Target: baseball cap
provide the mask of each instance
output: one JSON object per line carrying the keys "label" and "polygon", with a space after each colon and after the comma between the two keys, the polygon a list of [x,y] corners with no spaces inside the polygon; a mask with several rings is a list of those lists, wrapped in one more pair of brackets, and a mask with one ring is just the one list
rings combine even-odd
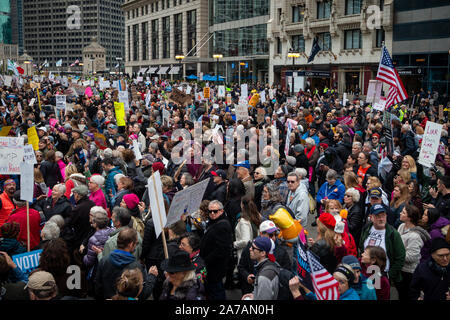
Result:
{"label": "baseball cap", "polygon": [[157,134],[155,134],[148,139],[153,140],[155,140],[159,139],[159,135]]}
{"label": "baseball cap", "polygon": [[245,160],[245,161],[238,163],[232,166],[237,167],[243,167],[249,169],[250,169],[250,164],[248,160]]}
{"label": "baseball cap", "polygon": [[369,190],[369,197],[372,198],[381,198],[382,196],[382,192],[380,188],[378,187],[374,188],[373,188]]}
{"label": "baseball cap", "polygon": [[258,236],[253,240],[253,244],[259,249],[268,253],[270,253],[272,249],[272,240],[267,237]]}
{"label": "baseball cap", "polygon": [[118,127],[117,126],[113,124],[109,124],[108,127],[109,128],[113,129],[117,129]]}
{"label": "baseball cap", "polygon": [[259,229],[260,233],[268,233],[270,234],[279,231],[278,227],[274,224],[274,222],[270,220],[265,220],[267,221],[264,221],[260,224]]}
{"label": "baseball cap", "polygon": [[24,289],[29,288],[33,290],[51,290],[56,288],[56,282],[52,274],[48,272],[44,271],[37,271],[29,275],[28,282]]}
{"label": "baseball cap", "polygon": [[227,175],[225,171],[221,169],[219,169],[215,171],[211,171],[211,174],[214,176],[218,176],[225,180],[227,177]]}
{"label": "baseball cap", "polygon": [[294,146],[293,149],[294,151],[298,153],[302,153],[304,150],[304,146],[300,144],[298,144]]}
{"label": "baseball cap", "polygon": [[370,214],[376,215],[384,212],[385,214],[386,210],[383,205],[379,204],[375,204],[377,205],[372,206],[370,209],[369,215]]}
{"label": "baseball cap", "polygon": [[45,127],[40,127],[36,130],[41,130],[45,132],[47,132],[47,128]]}

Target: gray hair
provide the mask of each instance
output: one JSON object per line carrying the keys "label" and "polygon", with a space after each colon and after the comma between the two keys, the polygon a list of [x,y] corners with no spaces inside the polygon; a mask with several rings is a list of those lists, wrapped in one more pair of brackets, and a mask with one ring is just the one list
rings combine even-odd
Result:
{"label": "gray hair", "polygon": [[121,173],[119,173],[115,175],[114,178],[115,184],[118,185],[119,180],[123,177],[127,177],[123,174]]}
{"label": "gray hair", "polygon": [[99,206],[93,206],[90,210],[90,214],[94,215],[98,213],[100,213],[105,216],[107,216],[107,212],[106,211],[103,207]]}
{"label": "gray hair", "polygon": [[57,184],[52,188],[57,188],[57,190],[63,194],[66,192],[66,188],[64,184],[60,183],[61,184]]}
{"label": "gray hair", "polygon": [[362,144],[358,141],[357,141],[353,143],[353,146],[356,146],[361,149],[362,148]]}
{"label": "gray hair", "polygon": [[64,157],[63,153],[60,151],[56,151],[55,154],[56,157],[63,159]]}
{"label": "gray hair", "polygon": [[87,186],[85,185],[79,185],[75,187],[72,190],[73,193],[77,193],[79,195],[83,197],[87,195],[89,192],[89,190]]}
{"label": "gray hair", "polygon": [[410,125],[408,124],[403,124],[402,127],[402,129],[406,131],[410,131],[411,129]]}
{"label": "gray hair", "polygon": [[264,178],[267,177],[266,169],[263,167],[261,166],[257,168],[256,167],[255,171],[258,170],[262,171],[261,172],[261,174]]}
{"label": "gray hair", "polygon": [[338,176],[336,171],[332,169],[329,169],[327,173],[326,174],[326,178],[327,180],[331,179],[334,180],[336,179],[337,181],[337,176]]}
{"label": "gray hair", "polygon": [[106,228],[108,226],[109,220],[108,216],[99,211],[95,211],[93,214],[93,223],[100,229]]}
{"label": "gray hair", "polygon": [[298,174],[294,171],[294,172],[287,173],[289,174],[286,176],[291,177],[293,176],[297,178],[296,179],[298,182],[300,179]]}
{"label": "gray hair", "polygon": [[279,202],[283,202],[283,199],[281,195],[279,190],[279,186],[276,183],[272,182],[267,184],[266,183],[265,188],[266,186],[270,196],[270,201],[275,203]]}
{"label": "gray hair", "polygon": [[96,184],[101,188],[104,184],[105,182],[105,178],[103,176],[99,175],[93,175],[92,177],[91,175],[90,181]]}
{"label": "gray hair", "polygon": [[64,218],[60,215],[54,215],[47,221],[49,222],[53,222],[57,224],[60,229],[62,229],[65,223]]}
{"label": "gray hair", "polygon": [[299,177],[301,179],[305,178],[307,176],[307,172],[305,168],[296,168],[295,171]]}
{"label": "gray hair", "polygon": [[305,139],[306,144],[314,145],[316,144],[314,139],[309,137]]}
{"label": "gray hair", "polygon": [[224,208],[222,202],[221,202],[218,200],[212,200],[209,204],[209,206],[213,205],[217,205],[221,211]]}
{"label": "gray hair", "polygon": [[359,202],[360,198],[360,194],[359,191],[354,188],[350,188],[346,190],[345,194],[349,194],[352,198],[354,203],[355,203]]}
{"label": "gray hair", "polygon": [[41,232],[41,236],[42,240],[53,240],[59,238],[60,234],[60,228],[55,222],[51,221],[47,221],[44,225],[44,226]]}

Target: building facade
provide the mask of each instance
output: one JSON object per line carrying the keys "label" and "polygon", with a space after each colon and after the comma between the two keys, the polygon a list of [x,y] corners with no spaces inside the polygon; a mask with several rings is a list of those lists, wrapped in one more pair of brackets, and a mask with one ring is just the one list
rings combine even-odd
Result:
{"label": "building facade", "polygon": [[[281,1],[271,0],[270,22],[267,28],[267,36],[269,43],[270,60],[269,69],[269,83],[279,85],[285,88],[290,87],[290,78],[294,71],[294,76],[304,76],[304,89],[321,90],[325,87],[337,89],[339,93],[352,93],[359,89],[361,95],[365,95],[367,91],[369,80],[374,79],[376,75],[381,55],[381,49],[383,42],[392,55],[392,34],[394,11],[393,0],[289,0]],[[321,50],[312,62],[308,63],[308,58],[316,36]],[[300,53],[300,58],[288,58],[288,52],[292,50]]]}
{"label": "building facade", "polygon": [[399,73],[408,92],[412,91],[417,92],[422,88],[427,91],[437,91],[442,94],[445,93],[449,94],[450,74],[450,1],[444,0],[428,0],[426,1],[414,0],[408,1],[395,1],[394,5],[395,9],[395,23],[393,31],[393,45],[394,63]]}
{"label": "building facade", "polygon": [[106,70],[106,49],[99,44],[96,37],[93,37],[91,42],[88,46],[84,48],[82,53],[83,55],[83,75],[95,75],[99,71]]}
{"label": "building facade", "polygon": [[[201,73],[207,73],[208,62],[213,60],[209,55],[208,12],[208,0],[127,0],[122,7],[125,17],[125,73],[152,76],[162,78],[178,78],[191,75],[199,77]],[[176,59],[176,56],[184,56],[184,59]]]}
{"label": "building facade", "polygon": [[46,59],[50,65],[50,70],[55,70],[55,63],[62,58],[63,62],[61,70],[66,71],[72,63],[77,60],[82,61],[82,49],[89,45],[92,37],[97,37],[100,44],[107,50],[106,63],[107,69],[113,71],[117,63],[116,58],[123,58],[125,38],[124,19],[121,9],[124,0],[23,0],[24,40],[25,48],[37,64],[42,65]]}

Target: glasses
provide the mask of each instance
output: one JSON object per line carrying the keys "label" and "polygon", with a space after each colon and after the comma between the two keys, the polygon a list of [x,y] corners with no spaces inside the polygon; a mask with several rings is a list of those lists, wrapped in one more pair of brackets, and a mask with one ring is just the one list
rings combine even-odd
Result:
{"label": "glasses", "polygon": [[250,249],[260,251],[264,251],[260,249],[253,245],[250,247]]}
{"label": "glasses", "polygon": [[210,210],[209,208],[208,212],[210,213],[214,213],[214,214],[218,213],[221,209],[214,210]]}
{"label": "glasses", "polygon": [[287,183],[289,184],[293,183],[291,184],[298,182],[295,180],[287,180]]}
{"label": "glasses", "polygon": [[446,254],[436,254],[437,257],[443,259],[450,259],[450,253]]}
{"label": "glasses", "polygon": [[347,194],[345,194],[344,197],[351,197],[351,195]]}

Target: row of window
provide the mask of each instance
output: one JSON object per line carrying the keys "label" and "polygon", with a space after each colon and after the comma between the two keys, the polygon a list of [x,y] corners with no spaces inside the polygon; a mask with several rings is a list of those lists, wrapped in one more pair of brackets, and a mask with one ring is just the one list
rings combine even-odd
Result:
{"label": "row of window", "polygon": [[[357,29],[352,30],[348,30],[344,31],[344,50],[358,49],[362,49],[362,37],[361,30]],[[318,40],[319,45],[323,51],[332,51],[332,45],[331,36],[329,32],[317,34]],[[291,37],[291,41],[292,49],[299,52],[305,52],[305,41],[302,35],[296,35]],[[384,29],[378,29],[376,33],[375,46],[377,48],[381,48],[383,42],[385,37]],[[280,38],[277,38],[276,51],[277,54],[283,54],[282,42]]]}
{"label": "row of window", "polygon": [[[158,12],[161,7],[161,10],[169,9],[171,7],[171,3],[172,3],[174,7],[178,5],[182,5],[183,1],[184,0],[160,0],[150,5],[146,5],[141,7],[142,8],[137,8],[130,11],[127,11],[127,18],[128,20],[136,18],[140,16],[148,15],[150,11],[150,13]],[[189,3],[191,0],[185,0],[185,3]]]}

